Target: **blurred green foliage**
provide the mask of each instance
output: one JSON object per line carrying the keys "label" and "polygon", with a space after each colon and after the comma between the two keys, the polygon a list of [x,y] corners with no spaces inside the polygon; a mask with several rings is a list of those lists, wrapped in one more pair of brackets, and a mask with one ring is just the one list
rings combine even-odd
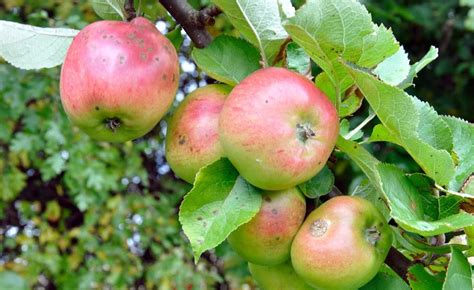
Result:
{"label": "blurred green foliage", "polygon": [[[34,71],[22,71],[0,61],[0,289],[11,289],[12,284],[21,289],[41,286],[47,289],[124,289],[144,287],[150,289],[238,289],[255,287],[247,272],[245,263],[229,250],[226,244],[205,255],[197,265],[193,263],[191,250],[177,220],[177,208],[189,186],[178,180],[170,173],[163,156],[164,121],[149,134],[133,143],[113,144],[95,142],[70,124],[61,107],[58,90],[59,68]],[[391,27],[410,55],[420,59],[432,43],[440,48],[440,58],[421,73],[412,92],[431,103],[439,112],[458,116],[473,121],[471,95],[474,88],[474,35],[465,27],[470,7],[461,6],[458,0],[415,1],[365,0],[376,22],[382,22]],[[78,29],[98,19],[86,1],[63,1],[5,0],[0,3],[0,19],[45,26],[70,27]],[[395,164],[408,171],[417,170],[416,166],[402,150],[395,146],[381,147],[375,144],[371,149],[384,160]],[[346,190],[363,178],[358,168],[347,160],[340,160],[334,169],[338,186]],[[154,1],[143,0],[142,11],[150,17],[170,20]],[[214,35],[221,32],[234,33],[223,15],[219,16],[211,31]],[[196,72],[191,72],[187,79],[181,79],[183,93],[188,93],[183,87],[198,78]],[[198,7],[210,2],[193,0],[191,5]],[[293,3],[300,6],[304,1],[297,0]]]}

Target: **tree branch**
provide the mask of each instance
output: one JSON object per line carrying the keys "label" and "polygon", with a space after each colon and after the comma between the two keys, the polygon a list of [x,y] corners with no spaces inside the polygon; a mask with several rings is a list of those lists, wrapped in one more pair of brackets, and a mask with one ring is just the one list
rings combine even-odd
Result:
{"label": "tree branch", "polygon": [[411,261],[407,258],[399,251],[395,248],[391,247],[389,251],[388,255],[385,260],[385,263],[404,280],[408,283],[408,268],[412,266],[413,265]]}
{"label": "tree branch", "polygon": [[220,14],[221,10],[214,6],[208,7],[199,11],[195,10],[186,0],[159,0],[159,1],[175,20],[180,24],[191,39],[198,48],[203,48],[209,45],[212,41],[212,37],[206,29],[206,25],[214,25],[214,17]]}

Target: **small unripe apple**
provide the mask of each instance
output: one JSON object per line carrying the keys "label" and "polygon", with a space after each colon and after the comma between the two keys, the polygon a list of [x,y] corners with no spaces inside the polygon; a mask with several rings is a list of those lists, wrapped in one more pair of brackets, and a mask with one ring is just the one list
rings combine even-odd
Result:
{"label": "small unripe apple", "polygon": [[62,69],[60,82],[61,100],[66,113],[71,121],[95,140],[121,142],[140,137],[150,131],[166,113],[173,101],[178,87],[179,71],[177,54],[170,41],[157,30],[153,23],[141,16],[129,22],[115,21],[100,21],[92,23],[79,32],[68,49]]}
{"label": "small unripe apple", "polygon": [[330,100],[307,78],[299,74],[283,68],[272,67],[258,70],[246,78],[232,90],[223,108],[219,121],[219,131],[221,143],[225,154],[243,177],[254,186],[269,190],[280,190],[290,188],[311,178],[321,170],[327,161],[335,145],[339,129],[337,112]]}
{"label": "small unripe apple", "polygon": [[263,290],[310,290],[315,289],[307,284],[295,273],[290,261],[279,265],[273,266],[263,266],[250,263],[248,265],[250,273],[257,283],[259,287]]}
{"label": "small unripe apple", "polygon": [[383,216],[373,204],[366,200],[358,197],[342,196],[328,200],[308,216],[295,237],[291,249],[291,259],[295,272],[308,284],[319,289],[344,290],[357,289],[370,281],[377,273],[384,262],[392,242],[392,232]]}
{"label": "small unripe apple", "polygon": [[217,160],[223,156],[223,151],[219,141],[218,130],[218,119],[226,98],[231,89],[228,85],[209,85],[198,89],[191,93],[178,107],[174,113],[169,123],[166,139],[166,155],[167,161],[173,171],[181,178],[190,183],[194,182],[195,176],[199,169]]}
{"label": "small unripe apple", "polygon": [[297,188],[292,188],[287,190],[277,191],[269,191],[263,192],[263,203],[258,213],[247,223],[241,226],[229,235],[228,241],[232,248],[243,258],[247,261],[254,264],[271,266],[283,263],[289,259],[292,240],[303,222],[306,209],[306,205],[304,197]]}

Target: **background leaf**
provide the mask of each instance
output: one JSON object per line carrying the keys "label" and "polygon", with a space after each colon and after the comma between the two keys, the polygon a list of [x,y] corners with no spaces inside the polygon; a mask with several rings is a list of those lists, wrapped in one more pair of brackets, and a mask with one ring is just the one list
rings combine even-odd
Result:
{"label": "background leaf", "polygon": [[6,21],[0,20],[0,56],[13,65],[22,69],[31,69],[50,68],[62,64],[68,48],[74,37],[79,32],[78,30],[62,28],[43,28]]}
{"label": "background leaf", "polygon": [[0,289],[19,290],[24,290],[28,289],[28,285],[24,279],[20,276],[14,272],[8,271],[2,271],[4,272],[0,272]]}

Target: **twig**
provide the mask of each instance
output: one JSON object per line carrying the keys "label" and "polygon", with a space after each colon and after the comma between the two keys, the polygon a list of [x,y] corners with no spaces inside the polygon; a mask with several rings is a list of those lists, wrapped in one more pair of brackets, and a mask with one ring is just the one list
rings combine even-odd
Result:
{"label": "twig", "polygon": [[136,11],[134,7],[134,0],[126,0],[124,5],[124,9],[127,15],[127,21],[131,21],[133,19],[137,16]]}
{"label": "twig", "polygon": [[400,252],[395,248],[391,247],[388,254],[387,258],[385,259],[385,263],[395,272],[403,279],[407,282],[408,282],[408,276],[407,278],[408,269],[412,266],[412,262],[407,258]]}
{"label": "twig", "polygon": [[212,41],[212,37],[206,29],[206,25],[214,25],[214,17],[220,14],[221,10],[214,6],[203,9],[199,11],[195,10],[186,0],[158,0],[163,6],[179,24],[180,24],[191,39],[198,48],[203,48],[209,45]]}

